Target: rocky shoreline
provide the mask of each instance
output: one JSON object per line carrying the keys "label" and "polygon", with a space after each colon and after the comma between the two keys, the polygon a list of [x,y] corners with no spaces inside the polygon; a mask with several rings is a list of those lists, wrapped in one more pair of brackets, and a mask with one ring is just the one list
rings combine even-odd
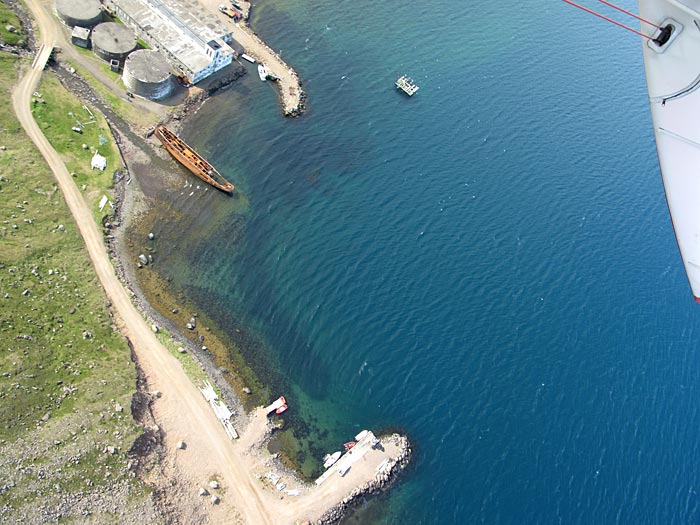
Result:
{"label": "rocky shoreline", "polygon": [[[63,64],[59,63],[52,66],[52,71],[57,74],[64,86],[85,101],[98,108],[105,117],[114,137],[126,169],[116,171],[114,181],[114,219],[103,221],[103,231],[110,256],[117,275],[132,297],[132,301],[151,325],[159,326],[167,330],[179,346],[189,353],[216,385],[224,400],[239,418],[236,422],[237,427],[244,427],[246,422],[245,413],[238,397],[223,376],[222,371],[212,363],[211,356],[207,355],[206,346],[198,345],[184,337],[181,332],[182,328],[156,312],[144,297],[134,276],[126,269],[133,265],[124,260],[125,255],[119,237],[124,235],[124,224],[129,221],[127,186],[130,176],[130,151],[134,149],[150,149],[148,142],[128,123],[119,118],[82,78]],[[184,103],[172,110],[163,122],[178,130],[184,126],[186,117],[195,113],[211,96],[229,87],[234,82],[246,74],[246,69],[240,66],[229,73],[215,80],[206,90],[202,90],[187,98]],[[146,151],[149,156],[156,152]]]}
{"label": "rocky shoreline", "polygon": [[[133,215],[127,203],[135,189],[128,187],[130,158],[135,148],[150,157],[156,154],[139,131],[116,115],[105,101],[80,77],[74,72],[58,63],[51,66],[67,88],[102,112],[111,128],[127,170],[115,172],[115,219],[103,222],[103,232],[116,273],[132,297],[132,301],[150,324],[167,329],[175,340],[187,351],[217,386],[224,400],[236,415],[236,428],[245,429],[248,418],[242,403],[208,353],[205,347],[189,340],[182,335],[183,328],[159,314],[144,297],[132,273],[134,265],[123,259],[126,255],[118,239],[124,232],[123,223]],[[143,462],[158,461],[164,453],[162,432],[155,424],[150,408],[155,393],[149,393],[138,361],[134,359],[139,375],[137,390],[132,399],[132,416],[144,426],[144,432],[129,452],[134,464],[128,469],[138,472]],[[367,496],[385,490],[395,483],[399,475],[410,462],[412,451],[409,441],[406,437],[395,434],[382,439],[398,444],[401,451],[398,457],[389,464],[383,473],[353,491],[338,504],[324,513],[317,523],[336,523],[364,501]],[[209,89],[199,91],[169,113],[164,122],[172,122],[172,126],[181,129],[186,123],[186,117],[196,112],[209,97],[228,86],[246,73],[245,67],[239,66],[236,70],[210,84]],[[299,116],[304,109],[305,93],[301,92],[299,106],[285,114],[289,116]],[[281,470],[275,454],[271,458],[271,463]],[[264,446],[269,435],[256,445]],[[156,487],[156,495],[161,490]]]}
{"label": "rocky shoreline", "polygon": [[[123,251],[115,247],[113,242],[109,242],[111,256],[118,276],[132,295],[132,300],[150,324],[166,329],[180,346],[188,352],[220,391],[222,398],[235,414],[235,427],[243,432],[250,421],[241,401],[224,376],[224,372],[214,364],[206,346],[198,345],[182,335],[183,328],[158,313],[143,296],[135,280],[125,268],[131,264],[123,260]],[[398,457],[390,463],[382,473],[378,473],[374,479],[355,489],[339,503],[328,510],[315,523],[322,525],[338,523],[366,501],[367,497],[387,490],[396,483],[401,474],[410,463],[412,458],[412,448],[407,437],[397,434],[381,437],[382,442],[392,442],[397,444],[401,451]],[[218,82],[207,90],[187,99],[183,105],[172,111],[165,123],[170,122],[171,127],[181,130],[186,126],[186,117],[196,112],[206,100],[215,93],[226,88],[233,82],[245,74],[246,70],[241,67],[238,72],[230,76],[223,82]],[[145,424],[142,444],[148,442],[159,451],[162,446],[158,427],[149,426],[147,422],[149,418],[142,415],[136,419]],[[283,466],[277,454],[273,454],[267,462],[268,466],[301,484],[313,487],[300,480],[296,473]],[[135,394],[135,398],[144,399],[150,404],[152,395],[148,393],[142,382],[140,391]],[[259,449],[265,446],[276,430],[272,426],[262,440],[254,444]],[[126,188],[125,177],[120,177],[115,187],[119,187],[119,200],[123,199]],[[115,206],[117,219],[116,226],[120,226],[122,218],[121,212],[122,208],[117,202]],[[105,236],[110,237],[109,230],[113,225],[107,225]],[[143,452],[147,455],[153,452],[148,446]],[[120,151],[124,143],[118,139]],[[133,453],[138,454],[139,450],[135,447]],[[300,112],[296,114],[286,116],[300,116]],[[107,120],[112,127],[114,122]],[[117,134],[121,131],[117,125]]]}

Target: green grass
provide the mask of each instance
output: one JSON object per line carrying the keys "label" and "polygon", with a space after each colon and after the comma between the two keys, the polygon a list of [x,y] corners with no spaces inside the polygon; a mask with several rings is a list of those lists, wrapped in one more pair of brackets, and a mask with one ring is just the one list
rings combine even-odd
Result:
{"label": "green grass", "polygon": [[[1,41],[9,45],[20,45],[24,46],[25,40],[20,21],[16,15],[8,6],[3,3],[0,3],[0,41]],[[11,25],[18,29],[16,33],[11,32],[6,29],[6,25]]]}
{"label": "green grass", "polygon": [[[125,100],[114,94],[115,93],[98,80],[86,69],[78,64],[67,62],[92,88],[102,99],[106,101],[112,110],[124,120],[142,128],[146,128],[157,123],[158,117],[154,113],[146,111]],[[81,53],[85,54],[86,60],[100,60],[93,56],[88,56],[91,52],[81,49]],[[120,77],[117,83],[115,79],[115,84],[122,88],[124,87]],[[101,61],[99,67],[109,68],[109,65]],[[110,72],[112,76],[117,74]]]}
{"label": "green grass", "polygon": [[203,369],[193,356],[187,352],[183,353],[176,351],[181,345],[177,343],[169,332],[160,327],[157,336],[159,340],[180,363],[186,374],[195,386],[201,387],[205,381],[209,381],[208,377]]}
{"label": "green grass", "polygon": [[111,81],[123,87],[123,84],[120,83],[121,79],[121,75],[119,73],[112,70],[109,63],[97,57],[92,50],[86,49],[81,47],[75,46],[75,50],[79,53],[85,57],[85,60],[89,60],[95,62],[98,66],[108,77]]}
{"label": "green grass", "polygon": [[[93,108],[86,106],[76,97],[62,86],[54,75],[45,75],[39,88],[40,97],[34,97],[32,110],[37,123],[53,146],[61,156],[70,172],[75,174],[74,180],[81,189],[85,186],[84,194],[97,220],[101,220],[103,213],[109,213],[109,208],[99,212],[98,204],[103,194],[112,197],[113,175],[115,170],[124,168],[120,155],[105,119]],[[107,159],[107,168],[103,171],[91,168],[91,160],[96,150]],[[82,129],[82,134],[72,131],[73,127]],[[84,150],[83,143],[89,148]]]}
{"label": "green grass", "polygon": [[[64,490],[86,490],[85,480],[92,480],[93,487],[120,481],[134,486],[134,493],[144,498],[147,492],[139,481],[125,477],[126,452],[140,431],[128,412],[136,374],[126,342],[114,329],[106,298],[90,263],[81,237],[52,175],[43,159],[22,130],[12,111],[9,96],[0,100],[0,294],[0,468],[0,479],[13,480],[18,486],[0,493],[0,507],[8,505],[21,515],[37,498],[41,503],[66,496],[53,488],[58,485]],[[42,85],[48,101],[40,113],[48,134],[63,137],[63,153],[75,162],[84,160],[62,130],[72,122],[65,115],[76,101],[64,95],[50,80]],[[18,60],[14,55],[0,53],[0,89],[7,93],[16,80]],[[106,187],[111,175],[83,172],[82,179],[92,187]],[[118,446],[120,454],[110,455],[103,453],[106,445]],[[49,109],[57,114],[56,121],[48,121]],[[122,413],[115,410],[117,402],[123,407]],[[26,468],[17,470],[20,461]],[[107,466],[111,475],[106,479]]]}
{"label": "green grass", "polygon": [[151,49],[151,48],[144,40],[139,37],[137,37],[137,43],[140,48],[145,49]]}

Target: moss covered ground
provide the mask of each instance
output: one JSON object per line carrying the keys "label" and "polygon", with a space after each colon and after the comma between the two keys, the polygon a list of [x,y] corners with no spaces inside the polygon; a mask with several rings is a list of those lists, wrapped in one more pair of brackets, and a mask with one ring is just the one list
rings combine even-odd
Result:
{"label": "moss covered ground", "polygon": [[[8,45],[14,46],[18,45],[23,47],[26,42],[25,36],[22,30],[20,21],[16,14],[4,3],[0,2],[0,41]],[[15,29],[15,32],[8,29],[9,25]]]}
{"label": "moss covered ground", "polygon": [[[124,168],[119,152],[104,117],[63,87],[54,75],[46,74],[43,79],[39,88],[32,100],[32,109],[34,117],[45,135],[61,156],[68,169],[74,176],[75,182],[83,191],[86,199],[98,219],[105,213],[109,213],[109,208],[99,211],[98,204],[103,195],[112,198],[113,172]],[[107,159],[107,168],[103,171],[91,168],[91,160],[96,151]]]}

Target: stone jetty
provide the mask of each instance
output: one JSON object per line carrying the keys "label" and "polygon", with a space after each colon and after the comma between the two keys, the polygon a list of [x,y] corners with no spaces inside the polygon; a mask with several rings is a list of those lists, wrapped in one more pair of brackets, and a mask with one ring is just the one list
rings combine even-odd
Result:
{"label": "stone jetty", "polygon": [[399,474],[407,467],[411,460],[412,450],[410,443],[407,437],[398,434],[394,434],[380,438],[381,443],[395,443],[400,452],[395,458],[388,460],[385,466],[377,472],[375,478],[354,489],[336,505],[332,507],[322,515],[320,519],[316,521],[316,525],[328,525],[338,523],[355,506],[359,504],[369,495],[388,489],[396,480]]}

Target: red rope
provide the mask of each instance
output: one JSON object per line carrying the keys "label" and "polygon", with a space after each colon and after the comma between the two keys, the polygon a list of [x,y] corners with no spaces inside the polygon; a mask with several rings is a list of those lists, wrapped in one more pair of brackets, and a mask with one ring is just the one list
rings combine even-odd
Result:
{"label": "red rope", "polygon": [[662,29],[661,27],[647,20],[642,18],[635,14],[622,8],[611,3],[605,0],[597,0],[606,5],[635,18],[636,19],[654,27],[658,29]]}
{"label": "red rope", "polygon": [[634,29],[624,25],[616,21],[594,11],[578,4],[577,4],[570,0],[562,0],[562,1],[605,20],[611,23],[636,34],[640,36],[649,40],[652,40],[652,37],[644,34]]}

